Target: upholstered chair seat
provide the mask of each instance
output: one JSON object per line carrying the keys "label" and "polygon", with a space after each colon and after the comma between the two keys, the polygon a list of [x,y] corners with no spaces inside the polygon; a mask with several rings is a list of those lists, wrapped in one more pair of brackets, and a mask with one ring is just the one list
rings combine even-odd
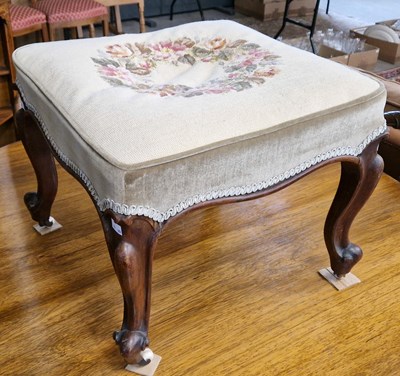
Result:
{"label": "upholstered chair seat", "polygon": [[11,4],[10,7],[10,11],[11,25],[14,35],[16,35],[23,30],[34,27],[34,26],[39,25],[46,24],[46,15],[42,12],[38,10],[31,7]]}
{"label": "upholstered chair seat", "polygon": [[69,1],[61,0],[43,0],[36,3],[36,8],[48,15],[47,19],[50,24],[60,22],[76,21],[105,15],[107,11],[105,7],[92,0],[67,0]]}
{"label": "upholstered chair seat", "polygon": [[91,26],[90,31],[92,38],[94,35],[94,29],[93,24],[97,22],[103,22],[103,34],[108,35],[108,11],[105,6],[93,0],[42,0],[33,2],[35,8],[46,14],[50,33],[50,40],[56,40],[55,31],[56,29],[65,28],[78,28],[78,37],[82,37],[82,32],[81,27],[87,25]]}
{"label": "upholstered chair seat", "polygon": [[13,4],[11,4],[9,9],[10,13],[11,27],[13,37],[17,37],[40,31],[41,35],[42,41],[46,41],[49,39],[48,35],[46,15],[42,12],[29,6]]}

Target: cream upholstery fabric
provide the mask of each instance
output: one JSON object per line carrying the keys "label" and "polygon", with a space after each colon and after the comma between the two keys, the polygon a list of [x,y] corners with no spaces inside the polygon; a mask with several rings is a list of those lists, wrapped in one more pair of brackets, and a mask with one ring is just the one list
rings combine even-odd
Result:
{"label": "cream upholstery fabric", "polygon": [[207,21],[144,34],[30,45],[18,49],[13,56],[17,72],[18,84],[29,108],[35,111],[49,139],[62,158],[81,175],[102,209],[109,207],[123,214],[142,214],[162,222],[194,203],[215,198],[253,192],[275,184],[323,160],[346,154],[357,155],[373,139],[385,130],[383,111],[386,91],[378,82],[338,64],[283,44],[253,30],[230,21]]}

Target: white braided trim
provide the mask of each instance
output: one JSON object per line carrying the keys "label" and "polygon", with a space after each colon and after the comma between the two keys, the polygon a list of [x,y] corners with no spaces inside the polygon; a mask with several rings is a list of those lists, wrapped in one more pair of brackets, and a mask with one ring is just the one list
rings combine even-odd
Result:
{"label": "white braided trim", "polygon": [[17,84],[24,102],[28,109],[34,113],[46,137],[62,162],[70,168],[81,180],[86,186],[100,210],[103,211],[109,209],[116,213],[124,215],[137,215],[147,217],[161,223],[189,208],[199,203],[222,198],[246,195],[266,189],[295,176],[313,166],[327,160],[342,156],[358,156],[373,141],[386,131],[387,127],[385,124],[376,129],[360,144],[356,147],[338,147],[319,155],[300,164],[293,168],[271,178],[267,181],[240,186],[222,190],[218,190],[196,195],[178,203],[164,212],[147,206],[122,204],[108,198],[100,199],[94,187],[88,177],[70,160],[63,154],[49,134],[48,130],[42,118],[33,105],[29,104],[26,100],[17,79]]}

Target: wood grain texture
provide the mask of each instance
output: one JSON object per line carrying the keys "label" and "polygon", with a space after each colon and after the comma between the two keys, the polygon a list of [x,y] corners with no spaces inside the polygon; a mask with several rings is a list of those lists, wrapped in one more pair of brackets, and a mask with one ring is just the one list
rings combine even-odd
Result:
{"label": "wood grain texture", "polygon": [[[340,166],[336,163],[313,173],[286,189],[261,199],[200,210],[172,223],[158,241],[153,268],[152,310],[150,330],[151,348],[163,357],[156,376],[256,375],[397,375],[400,364],[400,235],[398,219],[400,211],[400,184],[384,175],[372,196],[355,220],[350,235],[364,249],[364,257],[352,270],[363,282],[339,293],[317,274],[318,269],[330,265],[323,238],[323,224],[339,180]],[[65,227],[43,238],[32,229],[33,223],[23,203],[23,194],[36,187],[33,171],[20,143],[0,148],[0,255],[0,349],[1,375],[127,375],[110,333],[120,326],[123,302],[95,209],[84,189],[71,177],[59,168],[59,191],[51,214]]]}

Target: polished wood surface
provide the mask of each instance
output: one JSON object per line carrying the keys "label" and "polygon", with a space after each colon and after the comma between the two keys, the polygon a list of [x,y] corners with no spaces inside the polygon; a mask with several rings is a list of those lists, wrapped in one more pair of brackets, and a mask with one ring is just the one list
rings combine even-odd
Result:
{"label": "polished wood surface", "polygon": [[[339,293],[317,274],[317,270],[330,264],[323,238],[323,224],[337,186],[340,173],[339,163],[314,172],[295,184],[271,196],[248,202],[199,210],[170,225],[159,239],[154,261],[151,324],[150,328],[151,348],[164,358],[156,375],[194,375],[397,375],[400,364],[400,259],[399,244],[400,184],[385,174],[372,196],[355,220],[351,233],[352,239],[363,246],[364,257],[352,270],[363,283]],[[59,168],[59,192],[52,211],[53,215],[64,227],[60,230],[43,237],[35,233],[23,201],[24,193],[37,188],[34,173],[20,142],[0,148],[0,217],[0,281],[0,375],[126,375],[123,362],[109,334],[120,326],[123,303],[95,209],[84,189],[71,177]]]}
{"label": "polished wood surface", "polygon": [[[13,117],[14,98],[12,88],[12,82],[14,82],[15,72],[11,58],[11,54],[14,48],[9,10],[9,0],[0,0],[0,127],[4,127],[8,128],[12,127],[11,121]],[[0,145],[5,144],[8,140],[9,137],[3,139],[4,133],[4,129],[0,131]],[[6,131],[7,136],[9,136],[11,132]],[[12,142],[16,139],[12,137]]]}

